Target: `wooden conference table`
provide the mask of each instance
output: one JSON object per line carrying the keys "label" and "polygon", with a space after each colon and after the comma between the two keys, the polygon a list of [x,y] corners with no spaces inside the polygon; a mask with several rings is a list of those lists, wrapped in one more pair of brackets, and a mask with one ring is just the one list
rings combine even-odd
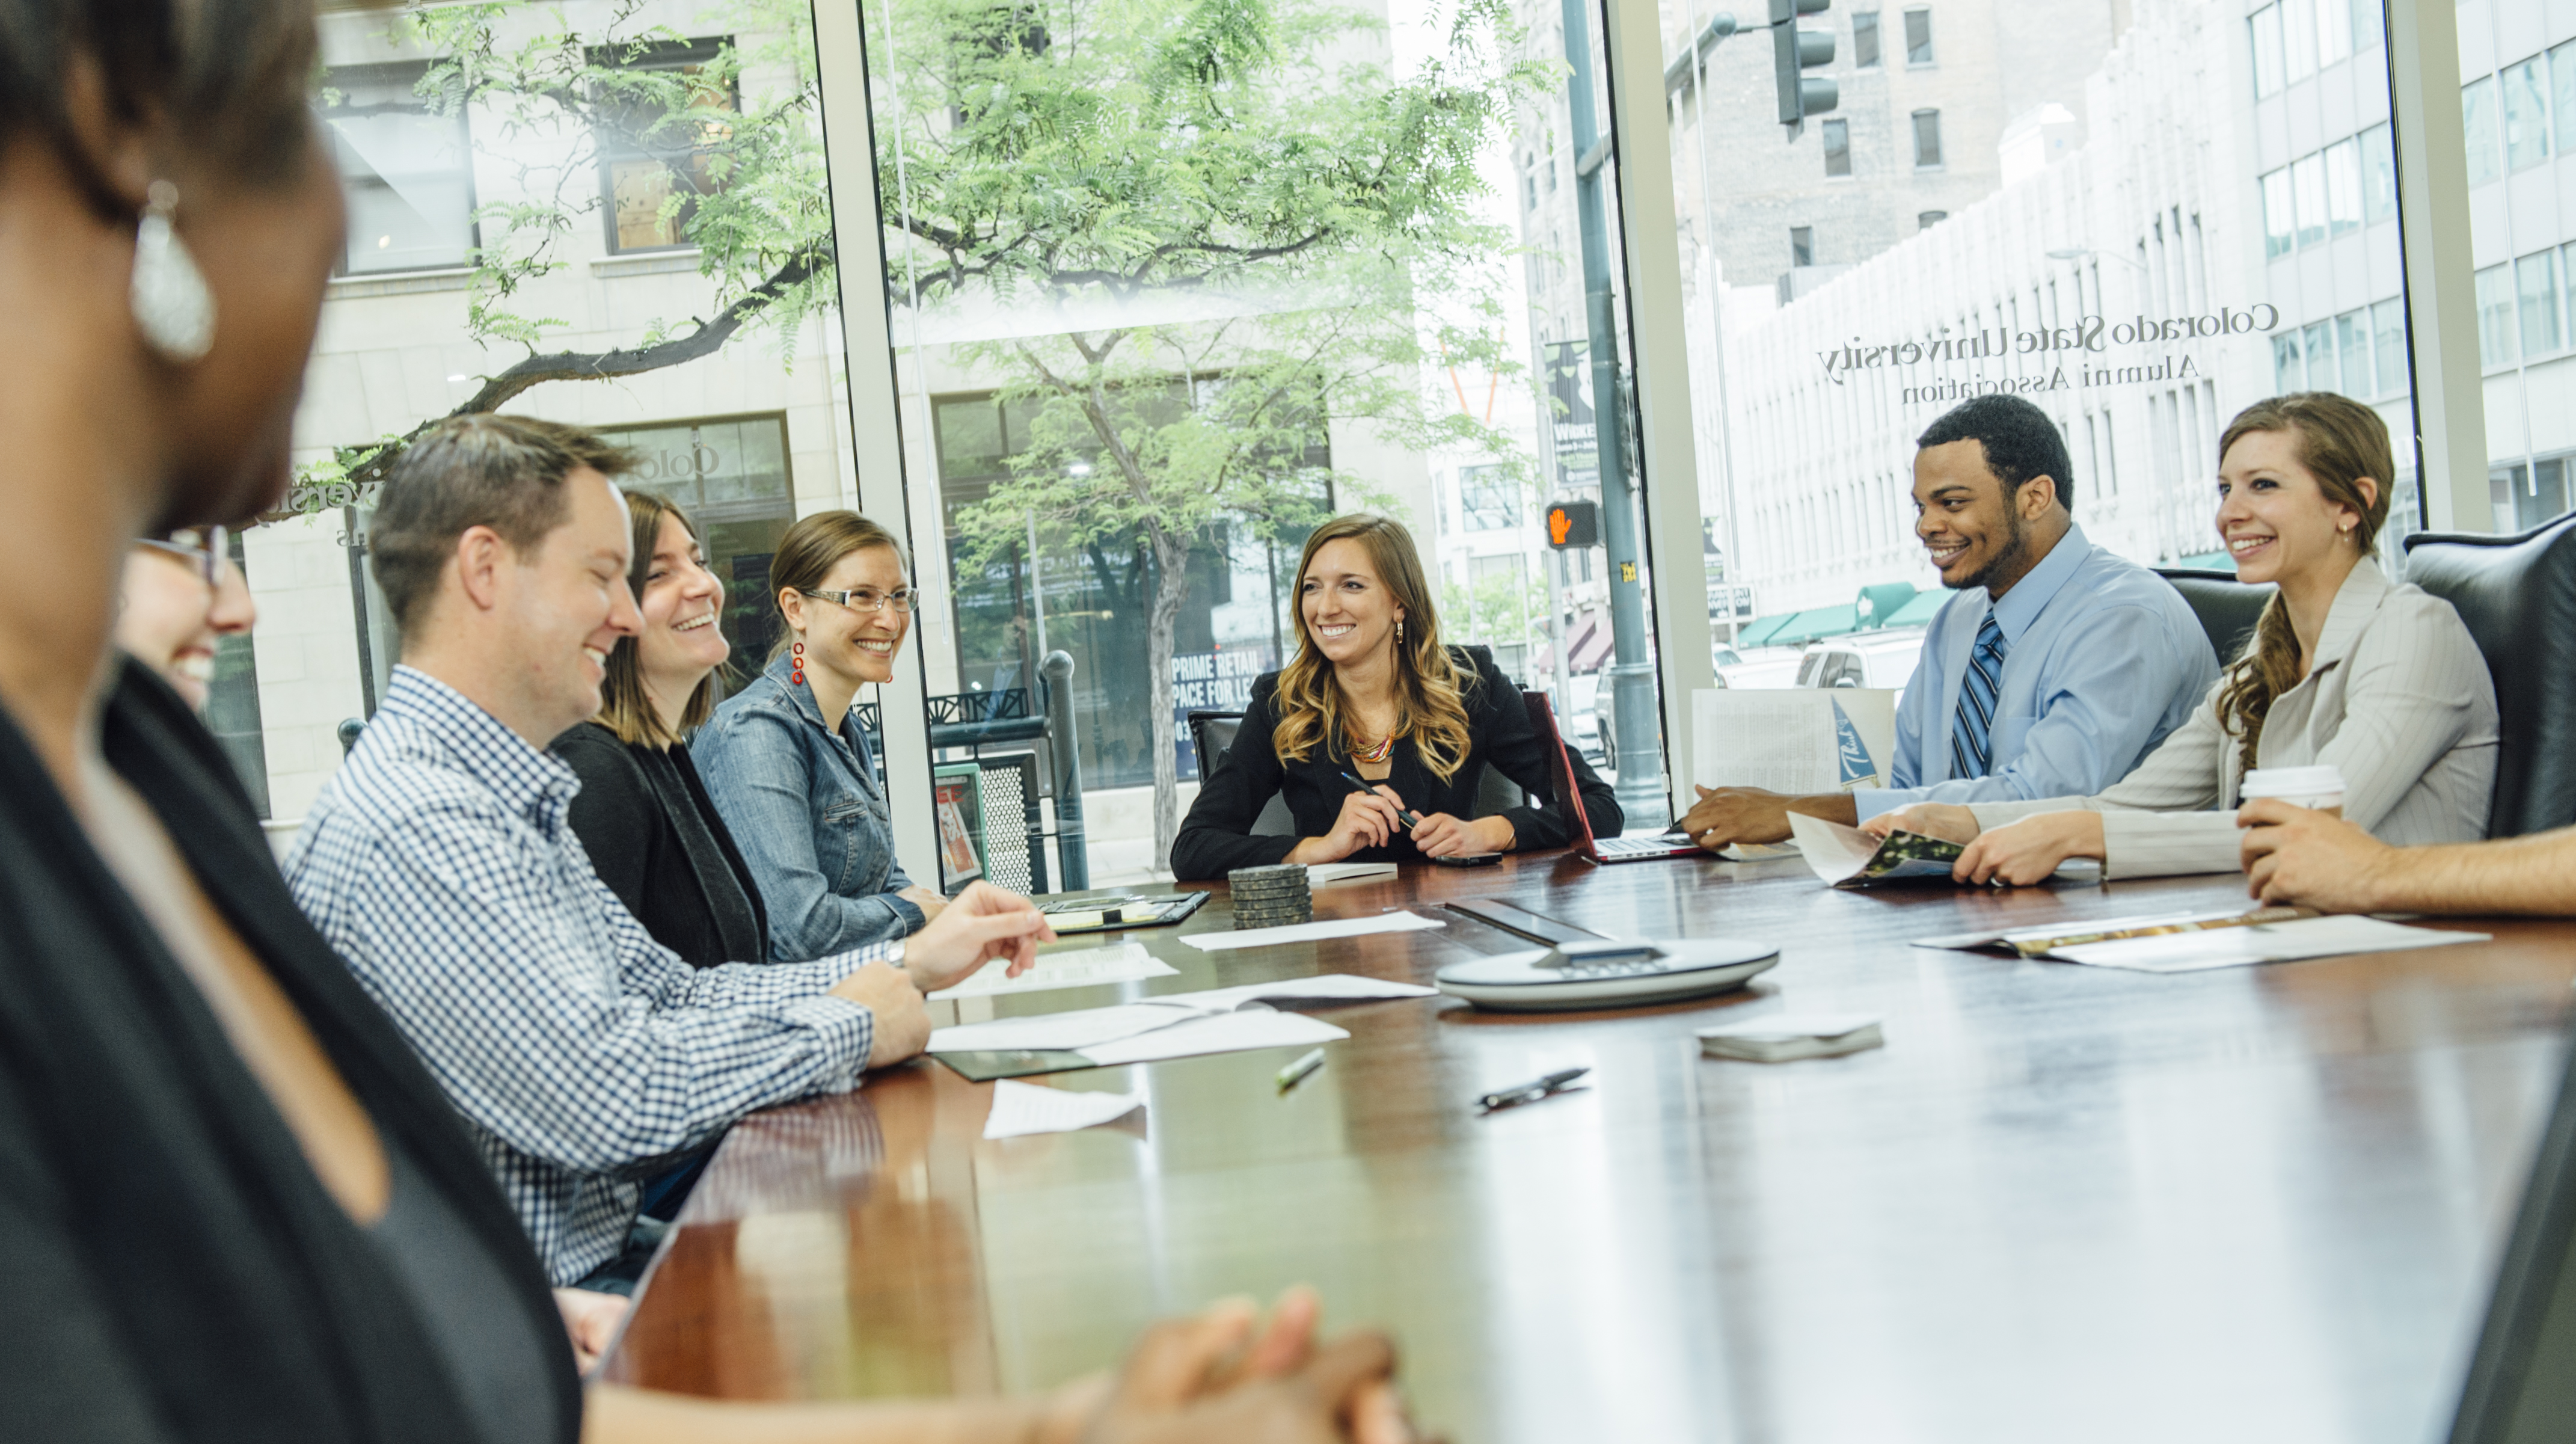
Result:
{"label": "wooden conference table", "polygon": [[[1146,1124],[983,1142],[989,1092],[927,1062],[740,1124],[721,1148],[607,1371],[611,1378],[701,1395],[773,1399],[1030,1392],[1115,1363],[1144,1324],[1227,1295],[1318,1285],[1332,1326],[1368,1321],[1394,1334],[1418,1419],[1457,1441],[2424,1441],[2447,1414],[2560,1063],[2576,961],[2576,923],[2488,922],[2494,943],[2167,977],[1906,947],[1907,939],[1987,926],[2242,904],[2241,880],[2204,878],[1984,893],[1935,885],[1837,893],[1790,862],[1673,861],[1599,868],[1562,852],[1318,891],[1318,918],[1413,905],[1445,929],[1206,955],[1175,933],[1231,926],[1222,894],[1182,928],[1125,933],[1181,972],[1141,986],[1157,993],[1331,970],[1426,982],[1443,963],[1527,944],[1428,903],[1495,896],[1609,935],[1731,934],[1776,940],[1782,964],[1734,999],[1629,1012],[1507,1018],[1441,997],[1324,1009],[1353,1035],[1295,1092],[1273,1089],[1285,1049],[1052,1076],[1055,1086],[1149,1093]],[[1692,1029],[1781,1006],[1881,1014],[1884,1049],[1772,1066],[1701,1058]],[[1484,1117],[1474,1097],[1576,1063],[1592,1067],[1589,1089]],[[1007,999],[1003,1012],[1049,1011],[1117,1000],[1106,987]]]}

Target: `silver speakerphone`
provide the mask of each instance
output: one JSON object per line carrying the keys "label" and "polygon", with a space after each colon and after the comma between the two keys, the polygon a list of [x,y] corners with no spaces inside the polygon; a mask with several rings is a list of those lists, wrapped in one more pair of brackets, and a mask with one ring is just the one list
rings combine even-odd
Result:
{"label": "silver speakerphone", "polygon": [[1494,955],[1443,967],[1434,978],[1440,991],[1497,1011],[1552,1011],[1646,1005],[1682,1001],[1735,989],[1778,963],[1778,949],[1768,944],[1742,941],[1683,939],[1646,941],[1589,939],[1564,941],[1551,948]]}

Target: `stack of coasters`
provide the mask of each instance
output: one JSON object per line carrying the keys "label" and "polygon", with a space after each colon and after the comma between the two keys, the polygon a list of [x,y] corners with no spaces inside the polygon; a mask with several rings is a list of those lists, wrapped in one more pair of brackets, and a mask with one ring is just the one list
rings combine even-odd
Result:
{"label": "stack of coasters", "polygon": [[1306,867],[1294,864],[1234,869],[1228,876],[1235,929],[1243,930],[1292,925],[1312,921],[1312,896]]}
{"label": "stack of coasters", "polygon": [[1834,1056],[1882,1046],[1883,1038],[1878,1017],[1862,1014],[1776,1014],[1761,1019],[1696,1030],[1706,1056],[1768,1062]]}

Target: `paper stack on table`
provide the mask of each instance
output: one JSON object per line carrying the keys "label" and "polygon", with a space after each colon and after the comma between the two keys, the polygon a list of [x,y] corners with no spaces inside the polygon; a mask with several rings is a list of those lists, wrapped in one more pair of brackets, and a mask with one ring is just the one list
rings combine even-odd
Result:
{"label": "paper stack on table", "polygon": [[2185,931],[2057,947],[2047,955],[2077,964],[2167,973],[2383,951],[2419,949],[2491,941],[2489,934],[2403,926],[2364,916],[2326,916],[2213,930]]}
{"label": "paper stack on table", "polygon": [[1104,1066],[1277,1046],[1310,1045],[1347,1038],[1347,1031],[1315,1018],[1272,1010],[1269,1002],[1300,999],[1350,1001],[1431,996],[1431,988],[1346,974],[1327,975],[1168,995],[1110,1007],[1002,1019],[935,1029],[925,1050],[932,1054],[1077,1054],[1078,1061],[1053,1063],[1054,1067]]}
{"label": "paper stack on table", "polygon": [[1324,920],[1278,927],[1193,934],[1181,937],[1178,941],[1203,951],[1218,951],[1445,927],[1444,922],[1401,910],[1372,916]]}
{"label": "paper stack on table", "polygon": [[1034,967],[1016,978],[1007,977],[1007,965],[996,960],[953,986],[927,995],[931,1001],[1013,994],[1129,981],[1177,974],[1177,970],[1155,958],[1140,944],[1125,942],[1099,947],[1040,952]]}
{"label": "paper stack on table", "polygon": [[983,1136],[988,1140],[1042,1133],[1075,1131],[1119,1120],[1145,1106],[1143,1093],[1081,1092],[1006,1081],[997,1081]]}

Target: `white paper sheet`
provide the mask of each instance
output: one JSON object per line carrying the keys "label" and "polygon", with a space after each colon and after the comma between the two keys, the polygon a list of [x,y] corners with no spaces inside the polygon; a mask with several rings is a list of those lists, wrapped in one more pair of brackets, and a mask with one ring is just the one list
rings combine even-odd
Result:
{"label": "white paper sheet", "polygon": [[2054,950],[2050,956],[2086,965],[2168,973],[2382,951],[2418,949],[2490,941],[2492,935],[2403,926],[2363,916],[2329,916],[2276,923],[2085,944]]}
{"label": "white paper sheet", "polygon": [[[1432,996],[1434,988],[1344,974],[1327,974],[1309,978],[1276,980],[1221,989],[1164,995],[1130,1004],[1001,1019],[934,1029],[926,1052],[1026,1050],[1078,1051],[1097,1059],[1103,1046],[1205,1018],[1245,1011],[1269,1011],[1269,1000],[1326,999],[1347,1001]],[[1266,1043],[1247,1043],[1233,1046],[1271,1046]]]}
{"label": "white paper sheet", "polygon": [[1218,931],[1186,935],[1178,941],[1203,951],[1220,951],[1387,933],[1442,928],[1446,923],[1404,911],[1400,911],[1364,917],[1327,920],[1279,927],[1226,932]]}
{"label": "white paper sheet", "polygon": [[1693,782],[1704,787],[1747,786],[1802,795],[1843,791],[1845,771],[1835,711],[1838,704],[1859,741],[1865,772],[1884,782],[1892,765],[1896,691],[1888,689],[1718,689],[1693,692]]}
{"label": "white paper sheet", "polygon": [[1205,1015],[1201,1009],[1139,1003],[1008,1018],[934,1029],[926,1047],[927,1052],[1030,1050],[1086,1051],[1091,1047]]}
{"label": "white paper sheet", "polygon": [[1284,979],[1189,993],[1164,995],[1152,1001],[1167,1003],[1187,1002],[1213,1010],[1237,1008],[1248,1002],[1302,999],[1356,1001],[1360,1000],[1435,996],[1436,988],[1351,974],[1329,973],[1309,977]]}
{"label": "white paper sheet", "polygon": [[1399,875],[1396,864],[1388,862],[1332,863],[1306,865],[1310,889],[1339,884],[1391,880]]}
{"label": "white paper sheet", "polygon": [[1306,1015],[1256,1008],[1196,1018],[1188,1022],[1079,1051],[1102,1067],[1214,1053],[1276,1047],[1313,1046],[1350,1037],[1345,1029]]}
{"label": "white paper sheet", "polygon": [[1881,843],[1879,839],[1860,830],[1796,812],[1787,814],[1793,838],[1815,875],[1831,885],[1860,872]]}
{"label": "white paper sheet", "polygon": [[1043,1133],[1071,1132],[1115,1121],[1146,1106],[1143,1093],[1082,1092],[1001,1080],[996,1082],[983,1137],[989,1140]]}
{"label": "white paper sheet", "polygon": [[1034,967],[1017,978],[1008,978],[1005,963],[989,963],[957,985],[927,995],[933,1001],[1031,992],[1129,981],[1177,974],[1177,970],[1153,957],[1142,945],[1130,941],[1098,947],[1040,953]]}

